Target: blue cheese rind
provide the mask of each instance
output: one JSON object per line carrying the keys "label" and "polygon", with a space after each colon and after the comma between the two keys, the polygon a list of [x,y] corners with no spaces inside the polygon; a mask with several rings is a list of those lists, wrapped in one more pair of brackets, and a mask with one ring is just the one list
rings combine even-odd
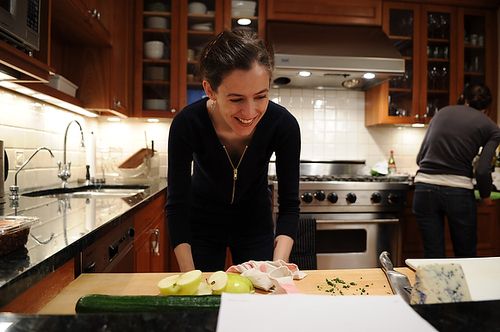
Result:
{"label": "blue cheese rind", "polygon": [[447,264],[429,264],[418,267],[415,275],[416,281],[412,291],[410,302],[412,304],[421,304],[444,303],[471,301],[469,289],[461,265],[452,263]]}

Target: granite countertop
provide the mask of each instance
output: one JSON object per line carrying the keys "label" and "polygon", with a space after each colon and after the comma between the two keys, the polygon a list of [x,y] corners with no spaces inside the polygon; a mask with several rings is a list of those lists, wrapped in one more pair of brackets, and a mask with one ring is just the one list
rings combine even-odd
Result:
{"label": "granite countertop", "polygon": [[[174,312],[126,314],[89,314],[67,315],[25,315],[4,313],[0,314],[0,324],[7,327],[9,331],[70,331],[74,332],[103,331],[216,331],[218,313],[218,309],[200,309],[196,310],[179,310]],[[415,311],[439,331],[500,331],[500,320],[497,315],[500,310],[500,301],[496,301],[469,302],[446,304],[418,305],[412,306]],[[405,327],[399,327],[402,331]]]}
{"label": "granite countertop", "polygon": [[24,248],[0,257],[0,307],[8,303],[24,291],[68,261],[74,258],[80,251],[88,246],[107,229],[119,222],[120,218],[151,199],[166,188],[166,178],[143,183],[149,187],[142,192],[133,196],[125,197],[83,198],[31,197],[20,196],[18,209],[11,209],[7,203],[0,207],[0,215],[10,215],[35,216],[39,218],[39,222],[31,226],[28,241]]}

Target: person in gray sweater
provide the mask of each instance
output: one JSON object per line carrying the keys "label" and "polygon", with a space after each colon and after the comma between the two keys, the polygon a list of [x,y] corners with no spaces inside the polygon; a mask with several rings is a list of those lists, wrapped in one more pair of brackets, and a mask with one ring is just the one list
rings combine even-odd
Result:
{"label": "person in gray sweater", "polygon": [[473,161],[480,151],[480,156],[475,169],[475,180],[483,204],[492,204],[490,197],[492,186],[491,168],[496,149],[500,141],[500,128],[485,113],[492,100],[490,90],[485,85],[467,85],[458,101],[458,105],[448,106],[438,111],[431,121],[417,156],[418,170],[414,180],[415,186],[413,209],[423,241],[425,258],[445,258],[444,221],[446,216],[448,221],[455,257],[476,257],[477,233],[477,214],[473,180],[474,176]]}

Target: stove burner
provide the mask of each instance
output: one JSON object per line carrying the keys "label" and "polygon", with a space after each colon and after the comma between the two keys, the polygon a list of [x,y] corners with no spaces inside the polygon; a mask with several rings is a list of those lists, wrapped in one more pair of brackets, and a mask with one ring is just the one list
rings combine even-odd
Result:
{"label": "stove burner", "polygon": [[[303,182],[353,182],[409,182],[409,176],[380,176],[358,175],[300,175],[300,181]],[[277,181],[277,175],[272,175],[268,177],[270,181]]]}

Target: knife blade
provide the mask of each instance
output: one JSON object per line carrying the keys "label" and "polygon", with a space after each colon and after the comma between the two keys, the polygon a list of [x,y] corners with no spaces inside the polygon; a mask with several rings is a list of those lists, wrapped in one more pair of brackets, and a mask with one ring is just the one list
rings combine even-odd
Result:
{"label": "knife blade", "polygon": [[389,257],[389,253],[387,251],[383,251],[379,256],[379,260],[383,270],[388,280],[392,290],[394,294],[400,295],[405,301],[405,302],[410,303],[410,297],[412,288],[407,276],[399,272],[394,270],[392,262]]}

